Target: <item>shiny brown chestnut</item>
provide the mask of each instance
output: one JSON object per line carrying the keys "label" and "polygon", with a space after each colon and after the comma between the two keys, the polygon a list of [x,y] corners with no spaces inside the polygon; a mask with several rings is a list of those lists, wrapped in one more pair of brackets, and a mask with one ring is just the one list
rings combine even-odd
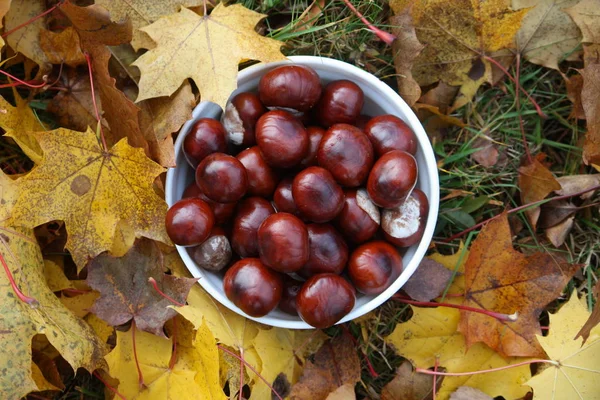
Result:
{"label": "shiny brown chestnut", "polygon": [[267,217],[260,226],[257,233],[260,258],[263,263],[268,267],[280,272],[289,273],[297,271],[308,261],[309,255],[309,244],[308,233],[305,224],[297,217],[291,214],[285,213],[277,213]]}
{"label": "shiny brown chestnut", "polygon": [[198,198],[187,198],[178,201],[170,207],[166,214],[165,223],[167,233],[172,241],[176,244],[182,246],[193,246],[198,245],[205,241],[209,235],[214,225],[214,217],[212,211],[207,203]]}
{"label": "shiny brown chestnut", "polygon": [[367,183],[367,191],[372,201],[377,205],[384,208],[390,208],[399,207],[414,188],[418,177],[418,169],[416,160],[412,155],[404,151],[398,150],[392,150],[380,157],[374,165],[369,175]]}
{"label": "shiny brown chestnut", "polygon": [[223,153],[215,153],[208,156],[198,165],[195,175],[197,184],[205,195],[212,200],[217,202],[224,203],[235,202],[242,198],[246,193],[248,186],[248,179],[246,170],[242,163],[234,157]]}
{"label": "shiny brown chestnut", "polygon": [[324,88],[322,97],[316,107],[318,120],[326,128],[338,123],[354,124],[359,116],[364,103],[364,94],[361,88],[354,83],[348,80],[338,80],[330,83]]}
{"label": "shiny brown chestnut", "polygon": [[398,207],[391,209],[386,209],[382,211],[382,222],[381,226],[387,241],[395,245],[402,247],[407,247],[419,242],[424,233],[429,207],[428,199],[425,193],[418,189],[414,189],[410,196]]}
{"label": "shiny brown chestnut", "polygon": [[302,160],[299,165],[304,168],[306,167],[318,165],[317,157],[317,153],[319,145],[326,131],[323,128],[315,126],[310,126],[306,128],[306,130],[309,137],[309,149],[306,155]]}
{"label": "shiny brown chestnut", "polygon": [[308,278],[319,273],[330,273],[341,274],[347,263],[349,254],[348,247],[341,234],[330,224],[308,224],[307,228],[309,239],[309,258],[307,262],[298,272],[301,277]]}
{"label": "shiny brown chestnut", "polygon": [[345,199],[343,208],[336,218],[335,222],[340,232],[342,232],[347,240],[357,244],[363,243],[371,238],[378,231],[381,221],[379,208],[372,202],[364,188],[359,189],[349,189],[345,191]]}
{"label": "shiny brown chestnut", "polygon": [[273,202],[278,212],[284,212],[292,214],[296,216],[301,217],[300,211],[299,211],[294,199],[292,191],[293,177],[286,177],[280,181],[274,193],[273,198]]}
{"label": "shiny brown chestnut", "polygon": [[190,249],[189,250],[192,259],[203,269],[211,271],[220,271],[228,265],[232,257],[232,249],[223,229],[219,227],[213,227],[213,228],[208,238],[201,244]]}
{"label": "shiny brown chestnut", "polygon": [[288,168],[297,165],[307,154],[309,147],[309,137],[302,123],[291,114],[285,111],[279,110],[267,112],[261,116],[256,125],[255,130],[256,140],[266,162],[270,165],[274,167]]}
{"label": "shiny brown chestnut", "polygon": [[317,154],[318,163],[322,167],[326,169],[333,175],[337,182],[344,186],[353,187],[360,186],[366,179],[373,165],[374,159],[372,144],[363,132],[359,129],[351,125],[345,124],[336,124],[327,130],[320,143]]}
{"label": "shiny brown chestnut", "polygon": [[354,125],[358,128],[362,130],[364,133],[365,128],[367,124],[371,119],[372,117],[369,116],[364,114],[361,114],[357,119]]}
{"label": "shiny brown chestnut", "polygon": [[220,153],[225,152],[227,148],[226,141],[226,131],[222,124],[217,120],[209,118],[203,118],[194,123],[184,139],[183,148],[185,157],[189,164],[194,168],[208,155],[214,153]]}
{"label": "shiny brown chestnut", "polygon": [[248,147],[256,144],[255,135],[255,126],[260,116],[267,112],[267,110],[260,100],[257,94],[249,92],[244,92],[237,95],[228,103],[224,112],[221,118],[221,122],[226,132],[227,142],[237,147]]}
{"label": "shiny brown chestnut", "polygon": [[266,162],[263,157],[258,146],[254,146],[239,153],[236,157],[244,166],[246,170],[248,178],[248,187],[247,194],[254,196],[268,197],[272,196],[278,182],[278,176]]}
{"label": "shiny brown chestnut", "polygon": [[268,72],[261,78],[258,89],[260,98],[264,105],[268,107],[282,107],[289,108],[300,111],[306,111],[312,108],[317,102],[321,96],[322,88],[319,76],[312,68],[300,65],[284,65],[276,68]]}
{"label": "shiny brown chestnut", "polygon": [[227,203],[219,203],[212,200],[207,197],[198,186],[194,180],[183,192],[182,198],[196,197],[206,202],[210,207],[213,212],[215,220],[215,224],[219,225],[228,222],[232,218],[236,208],[237,202]]}
{"label": "shiny brown chestnut", "polygon": [[275,212],[270,202],[263,198],[259,197],[251,197],[240,201],[237,212],[234,218],[231,236],[231,245],[234,251],[241,257],[258,257],[259,255],[257,230],[267,217]]}
{"label": "shiny brown chestnut", "polygon": [[297,296],[297,307],[298,313],[305,322],[314,327],[322,329],[332,326],[339,321],[353,309],[355,302],[355,291],[351,284],[339,275],[330,273],[316,275],[310,278],[305,282]]}
{"label": "shiny brown chestnut", "polygon": [[410,127],[401,119],[393,115],[388,115],[375,116],[365,125],[364,132],[372,143],[376,156],[379,157],[391,150],[402,150],[414,155],[416,154],[418,142],[416,136]]}
{"label": "shiny brown chestnut", "polygon": [[341,210],[344,203],[344,194],[342,189],[335,181],[331,173],[324,168],[314,166],[305,169],[297,174],[293,181],[292,188],[293,199],[301,215],[314,222],[323,223],[334,219]]}
{"label": "shiny brown chestnut", "polygon": [[278,305],[279,309],[288,314],[296,316],[298,315],[297,307],[296,304],[297,296],[303,284],[303,282],[294,279],[288,275],[283,275],[283,290],[282,297]]}
{"label": "shiny brown chestnut", "polygon": [[389,287],[400,274],[402,270],[402,259],[395,248],[387,242],[381,241],[373,241],[364,244],[355,249],[351,254],[347,269],[349,275],[354,285],[359,292],[370,295],[375,294],[379,294]]}
{"label": "shiny brown chestnut", "polygon": [[276,307],[282,296],[283,285],[281,277],[275,272],[268,269],[259,259],[253,258],[245,258],[235,263],[232,267],[227,270],[223,279],[224,289],[227,298],[231,301],[244,312],[253,317],[261,317],[267,314]]}

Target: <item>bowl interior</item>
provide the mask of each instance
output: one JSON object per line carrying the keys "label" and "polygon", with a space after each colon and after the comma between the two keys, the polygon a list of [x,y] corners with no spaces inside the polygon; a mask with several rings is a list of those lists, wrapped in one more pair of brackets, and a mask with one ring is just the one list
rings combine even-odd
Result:
{"label": "bowl interior", "polygon": [[[417,187],[427,195],[430,203],[430,209],[423,238],[420,243],[408,248],[403,255],[403,271],[396,281],[381,294],[374,296],[358,295],[354,309],[338,323],[351,320],[365,314],[380,305],[394,294],[416,270],[428,247],[432,237],[438,212],[439,198],[439,185],[436,162],[430,142],[422,126],[410,108],[392,89],[372,75],[344,62],[325,58],[308,56],[294,56],[283,62],[267,64],[258,64],[241,71],[238,76],[238,88],[232,95],[242,92],[256,90],[261,76],[270,69],[286,63],[295,63],[309,66],[316,70],[324,84],[337,79],[350,79],[361,87],[365,95],[364,114],[374,116],[384,114],[393,114],[404,120],[414,131],[419,142],[419,146],[416,156],[419,168]],[[296,329],[312,329],[298,317],[276,310],[261,318],[254,318],[247,315],[226,298],[222,286],[222,274],[215,273],[199,268],[191,258],[186,248],[178,246],[178,250],[184,262],[194,277],[200,278],[199,282],[211,295],[228,308],[246,317],[268,325]],[[170,169],[167,174],[166,187],[166,200],[169,206],[180,199],[184,190],[194,179],[194,171],[187,163],[183,155],[182,146],[183,139],[194,122],[201,118],[214,118],[219,119],[222,112],[221,108],[214,103],[202,102],[195,109],[191,120],[183,126],[175,144],[175,149],[177,168]]]}

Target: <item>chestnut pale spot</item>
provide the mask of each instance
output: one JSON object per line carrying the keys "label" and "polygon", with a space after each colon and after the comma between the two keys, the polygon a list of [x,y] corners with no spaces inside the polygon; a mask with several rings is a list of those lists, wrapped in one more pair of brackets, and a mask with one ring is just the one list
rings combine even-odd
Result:
{"label": "chestnut pale spot", "polygon": [[70,186],[71,191],[77,195],[82,196],[88,192],[91,188],[91,181],[87,176],[83,175],[79,175],[73,180]]}
{"label": "chestnut pale spot", "polygon": [[384,210],[383,215],[384,224],[388,229],[389,234],[394,237],[407,237],[417,232],[420,225],[420,205],[417,199],[411,196],[400,206],[395,210]]}

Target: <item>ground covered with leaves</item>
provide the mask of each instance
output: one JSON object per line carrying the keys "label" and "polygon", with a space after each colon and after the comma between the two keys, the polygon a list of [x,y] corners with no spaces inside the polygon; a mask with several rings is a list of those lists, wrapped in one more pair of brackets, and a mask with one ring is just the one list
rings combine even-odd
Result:
{"label": "ground covered with leaves", "polygon": [[[151,399],[406,399],[600,399],[597,381],[600,374],[600,307],[600,214],[600,0],[404,0],[376,1],[285,0],[222,2],[195,0],[71,0],[2,0],[0,4],[2,54],[0,60],[0,168],[0,399],[61,399],[90,398]],[[343,59],[375,75],[399,92],[423,122],[437,156],[442,197],[436,230],[429,254],[403,289],[381,307],[355,321],[325,330],[294,331],[260,325],[227,310],[194,283],[165,232],[164,171],[174,165],[173,138],[200,99],[224,105],[236,85],[237,70],[257,61],[269,62],[300,54]]]}

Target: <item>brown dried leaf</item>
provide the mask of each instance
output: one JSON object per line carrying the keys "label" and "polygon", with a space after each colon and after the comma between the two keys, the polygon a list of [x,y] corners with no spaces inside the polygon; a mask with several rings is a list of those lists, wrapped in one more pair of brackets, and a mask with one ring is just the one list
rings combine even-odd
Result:
{"label": "brown dried leaf", "polygon": [[411,106],[418,101],[421,94],[421,90],[419,85],[413,77],[411,72],[414,61],[425,47],[418,41],[409,7],[397,15],[390,18],[390,24],[392,27],[392,33],[397,37],[392,46],[394,63],[396,70],[399,95]]}
{"label": "brown dried leaf", "polygon": [[[600,184],[600,174],[588,174],[584,175],[574,175],[558,177],[557,180],[561,186],[561,189],[554,192],[558,195],[571,195],[591,188]],[[595,191],[590,191],[580,196],[581,199],[588,199],[593,195]]]}
{"label": "brown dried leaf", "polygon": [[[529,164],[528,162],[519,168],[518,185],[520,189],[520,195],[522,204],[527,204],[542,200],[553,191],[561,189],[560,185],[550,170],[542,163],[545,158],[545,154],[540,153]],[[525,211],[528,218],[535,230],[537,223],[540,213],[540,208],[536,207]]]}
{"label": "brown dried leaf", "polygon": [[581,95],[583,107],[587,122],[587,132],[585,142],[583,148],[583,159],[586,164],[591,164],[600,165],[600,63],[587,65],[583,70],[580,70],[584,83]]}
{"label": "brown dried leaf", "polygon": [[294,32],[300,32],[308,29],[312,27],[316,22],[322,13],[324,8],[326,4],[329,0],[314,0],[303,12],[297,20],[293,29]]}
{"label": "brown dried leaf", "polygon": [[584,325],[577,334],[575,338],[576,339],[581,336],[584,340],[584,344],[588,338],[592,329],[600,323],[600,280],[596,282],[596,283],[593,289],[593,294],[596,300],[596,303],[591,314],[588,319]]}
{"label": "brown dried leaf", "polygon": [[538,222],[538,226],[543,229],[547,229],[559,224],[577,212],[579,208],[569,200],[563,199],[544,204],[541,208],[540,218]]}
{"label": "brown dried leaf", "polygon": [[583,0],[569,8],[565,8],[563,11],[570,15],[581,31],[582,35],[582,42],[587,43],[600,43],[600,14],[598,11],[600,5],[598,0]]}
{"label": "brown dried leaf", "polygon": [[167,295],[180,303],[184,303],[189,291],[196,280],[188,278],[180,278],[169,275],[163,274],[163,257],[155,242],[148,239],[141,239],[136,241],[133,248],[123,257],[113,257],[105,252],[92,260],[88,265],[88,272],[87,283],[101,293],[101,297],[96,301],[91,311],[111,325],[116,326],[121,325],[133,319],[139,329],[164,337],[163,325],[169,319],[177,315],[176,311],[168,307],[174,304],[158,293],[147,280],[151,277],[155,279],[159,288]]}
{"label": "brown dried leaf", "polygon": [[478,148],[478,150],[471,154],[471,158],[479,164],[487,168],[494,166],[498,162],[499,156],[499,152],[496,144],[490,140],[484,137],[479,137],[473,142],[472,147],[474,148]]}
{"label": "brown dried leaf", "polygon": [[565,83],[567,91],[567,96],[569,100],[573,103],[573,108],[570,114],[569,118],[585,119],[585,115],[583,107],[581,98],[581,94],[583,87],[583,77],[580,75],[575,75],[570,77],[564,76]]}
{"label": "brown dried leaf", "polygon": [[63,63],[72,67],[86,63],[85,57],[81,50],[79,37],[76,31],[72,27],[68,27],[61,32],[57,33],[46,30],[42,30],[40,33],[40,45],[44,52],[45,52],[49,62],[53,64],[59,64]]}
{"label": "brown dried leaf", "polygon": [[574,224],[574,216],[571,216],[556,225],[546,229],[545,234],[548,239],[555,247],[559,247],[563,245],[568,235]]}
{"label": "brown dried leaf", "polygon": [[450,400],[493,400],[492,397],[484,393],[478,389],[466,386],[461,386],[454,392],[450,395]]}
{"label": "brown dried leaf", "polygon": [[[433,385],[431,376],[414,372],[410,361],[403,361],[396,371],[395,377],[381,390],[381,400],[431,400],[433,397]],[[443,377],[438,377],[437,382],[437,388],[438,392],[443,381]]]}
{"label": "brown dried leaf", "polygon": [[434,88],[429,90],[420,97],[419,102],[433,106],[438,108],[441,113],[446,114],[448,113],[460,88],[459,86],[452,86],[440,81]]}
{"label": "brown dried leaf", "polygon": [[415,272],[408,280],[402,289],[412,298],[418,301],[422,301],[427,302],[437,297],[443,292],[452,276],[452,272],[439,263],[429,258],[424,258]]}
{"label": "brown dried leaf", "polygon": [[503,356],[524,356],[539,357],[544,356],[544,352],[536,338],[536,334],[541,335],[539,316],[548,303],[555,300],[580,266],[567,263],[553,254],[545,253],[534,253],[527,256],[513,249],[508,219],[505,214],[486,225],[472,244],[465,267],[465,300],[464,305],[506,314],[518,313],[516,321],[503,321],[478,313],[462,311],[459,331],[464,334],[469,347],[478,342],[483,342]]}
{"label": "brown dried leaf", "polygon": [[25,25],[6,36],[6,41],[9,46],[17,52],[22,54],[39,65],[42,70],[46,70],[50,67],[45,53],[40,46],[40,32],[44,30],[46,18],[42,17],[28,23],[29,20],[42,14],[46,9],[46,4],[45,0],[12,0],[10,7],[4,19],[5,25],[5,31],[10,31],[21,25]]}
{"label": "brown dried leaf", "polygon": [[300,379],[292,388],[290,398],[293,400],[323,400],[327,399],[328,395],[344,385],[355,385],[360,379],[360,362],[352,341],[348,334],[344,334],[324,344],[314,356],[314,361],[307,361],[302,375]]}

